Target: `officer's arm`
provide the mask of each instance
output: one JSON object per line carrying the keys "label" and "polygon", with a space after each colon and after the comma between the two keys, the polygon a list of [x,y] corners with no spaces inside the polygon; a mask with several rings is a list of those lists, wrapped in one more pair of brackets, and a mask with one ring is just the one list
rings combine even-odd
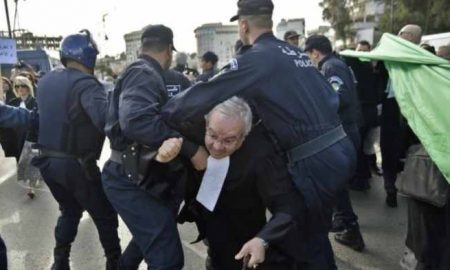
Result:
{"label": "officer's arm", "polygon": [[19,128],[30,127],[31,123],[31,112],[25,109],[18,107],[14,107],[2,104],[0,104],[0,127],[7,128]]}
{"label": "officer's arm", "polygon": [[81,92],[80,101],[82,106],[85,111],[89,116],[95,126],[104,134],[104,129],[106,120],[106,116],[108,107],[108,103],[105,89],[101,84],[94,80],[85,80],[78,83],[76,87],[81,87],[82,91]]}
{"label": "officer's arm", "polygon": [[199,124],[205,115],[216,105],[235,95],[242,94],[244,91],[253,87],[257,87],[270,71],[269,67],[263,60],[255,53],[249,52],[233,60],[218,74],[207,82],[202,83],[198,83],[185,91],[173,97],[168,103],[163,106],[162,113],[165,121],[171,126],[180,131]]}
{"label": "officer's arm", "polygon": [[[164,100],[159,89],[159,81],[151,76],[154,76],[143,69],[130,75],[122,81],[122,92],[119,99],[119,121],[121,129],[126,137],[139,143],[147,145],[152,148],[157,149],[166,138],[179,137],[179,134],[167,126],[161,118],[160,111],[161,104]],[[183,148],[185,148],[186,142],[183,142]]]}
{"label": "officer's arm", "polygon": [[324,66],[322,72],[325,77],[331,85],[334,90],[338,93],[339,97],[339,110],[341,111],[342,109],[347,107],[351,105],[350,91],[347,86],[344,82],[344,78],[341,74],[347,71],[339,70],[339,67],[332,67],[328,65]]}

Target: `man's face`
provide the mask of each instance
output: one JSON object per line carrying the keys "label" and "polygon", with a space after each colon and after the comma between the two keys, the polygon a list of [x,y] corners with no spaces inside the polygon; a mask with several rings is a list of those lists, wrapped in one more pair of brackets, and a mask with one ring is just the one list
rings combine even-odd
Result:
{"label": "man's face", "polygon": [[369,46],[365,45],[358,44],[356,50],[356,51],[369,52],[370,50]]}
{"label": "man's face", "polygon": [[320,55],[319,51],[315,49],[311,49],[311,50],[306,51],[309,56],[310,59],[314,66],[318,67],[320,60]]}
{"label": "man's face", "polygon": [[202,59],[201,62],[201,67],[203,71],[204,72],[212,69],[212,63],[210,62],[208,62]]}
{"label": "man's face", "polygon": [[238,22],[239,26],[239,34],[240,38],[243,43],[243,45],[251,45],[249,40],[248,33],[249,30],[248,21],[243,19],[239,18]]}
{"label": "man's face", "polygon": [[238,119],[231,118],[222,114],[221,112],[215,110],[209,117],[207,121],[206,131],[205,138],[205,144],[207,149],[212,157],[217,159],[221,159],[228,156],[232,155],[236,150],[240,148],[245,138],[244,135],[244,124],[242,120]]}
{"label": "man's face", "polygon": [[294,46],[298,47],[299,43],[299,36],[295,36],[288,38],[286,41],[290,44]]}
{"label": "man's face", "polygon": [[398,35],[400,37],[403,39],[407,40],[411,42],[415,43],[414,36],[415,35],[411,32],[406,30],[401,30]]}
{"label": "man's face", "polygon": [[173,49],[172,45],[169,45],[165,52],[166,60],[163,67],[161,67],[165,70],[169,69],[171,65],[173,57]]}

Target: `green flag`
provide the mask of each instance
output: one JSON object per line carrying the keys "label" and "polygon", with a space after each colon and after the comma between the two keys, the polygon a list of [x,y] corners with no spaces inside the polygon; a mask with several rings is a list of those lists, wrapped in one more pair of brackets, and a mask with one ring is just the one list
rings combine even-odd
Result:
{"label": "green flag", "polygon": [[385,66],[388,71],[394,92],[402,114],[407,120],[409,125],[449,183],[450,183],[450,66],[448,61],[429,52],[410,42],[393,35],[385,33],[382,37],[377,47],[371,52],[342,51],[341,55],[349,57],[357,57],[363,59],[384,61]]}

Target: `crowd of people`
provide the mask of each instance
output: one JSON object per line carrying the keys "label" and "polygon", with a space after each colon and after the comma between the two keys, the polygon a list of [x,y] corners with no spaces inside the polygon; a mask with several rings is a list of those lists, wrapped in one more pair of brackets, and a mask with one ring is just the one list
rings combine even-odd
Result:
{"label": "crowd of people", "polygon": [[[304,48],[299,48],[300,34],[288,30],[281,41],[273,35],[272,11],[274,7],[271,0],[239,0],[237,14],[229,20],[238,22],[240,40],[236,41],[235,56],[223,69],[217,69],[218,56],[210,50],[201,56],[201,74],[187,65],[188,55],[177,52],[174,68],[170,68],[175,50],[172,30],[164,25],[150,25],[142,32],[140,57],[125,69],[115,82],[115,89],[109,94],[93,74],[99,49],[88,30],[65,37],[61,44],[60,55],[63,66],[38,79],[27,65],[18,65],[10,78],[2,78],[5,105],[0,104],[1,145],[7,155],[15,157],[19,165],[18,179],[27,183],[29,197],[34,198],[34,188],[43,180],[59,205],[60,215],[56,224],[53,270],[70,270],[70,252],[83,211],[87,211],[96,225],[105,254],[107,270],[123,269],[136,270],[143,261],[152,269],[177,270],[183,269],[184,259],[177,223],[196,222],[199,240],[208,246],[207,270],[270,269],[337,269],[328,235],[333,232],[336,242],[362,252],[366,246],[348,190],[363,192],[369,189],[372,175],[383,175],[387,207],[397,208],[396,179],[412,152],[421,145],[401,113],[395,98],[395,91],[383,62],[365,62],[356,58],[342,57],[333,50],[330,40],[321,34],[306,38]],[[437,205],[412,197],[408,198],[408,230],[405,246],[417,261],[414,269],[450,270],[450,195],[446,192],[443,205]],[[436,54],[435,48],[427,44],[420,45],[422,30],[418,25],[407,25],[399,31],[398,37]],[[117,233],[119,215],[133,236],[123,251]],[[101,171],[96,165],[106,136],[109,140],[112,154]],[[7,269],[6,247],[0,237],[0,270]],[[369,52],[372,46],[368,41],[360,40],[355,51]],[[449,45],[437,48],[437,55],[448,60],[450,56]],[[379,143],[382,159],[377,162],[376,147]],[[448,183],[444,181],[442,188],[448,189]],[[404,268],[409,263],[402,258]]]}

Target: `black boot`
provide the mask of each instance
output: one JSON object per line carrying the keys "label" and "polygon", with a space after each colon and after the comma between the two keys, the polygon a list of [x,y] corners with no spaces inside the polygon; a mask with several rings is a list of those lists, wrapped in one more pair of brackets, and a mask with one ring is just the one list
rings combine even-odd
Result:
{"label": "black boot", "polygon": [[116,256],[111,256],[107,257],[106,266],[106,270],[118,270],[119,268],[119,263],[120,255],[114,255]]}
{"label": "black boot", "polygon": [[357,223],[353,223],[355,224],[349,224],[343,231],[335,233],[335,240],[339,243],[343,245],[349,246],[351,248],[357,251],[361,251],[364,249],[365,245],[364,241],[360,232],[359,227]]}
{"label": "black boot", "polygon": [[397,193],[395,192],[389,192],[391,193],[387,193],[386,202],[387,205],[392,208],[396,208],[398,204],[397,203]]}
{"label": "black boot", "polygon": [[370,155],[368,155],[366,156],[368,160],[370,168],[373,172],[379,176],[383,175],[382,174],[382,170],[378,167],[376,159],[376,155],[374,154]]}
{"label": "black boot", "polygon": [[335,232],[340,232],[344,230],[345,230],[346,226],[345,222],[340,218],[334,218],[332,222],[331,229],[330,227],[330,232],[337,233]]}
{"label": "black boot", "polygon": [[54,249],[54,262],[51,268],[51,270],[70,270],[70,263],[69,259],[71,246],[63,246],[57,245]]}

